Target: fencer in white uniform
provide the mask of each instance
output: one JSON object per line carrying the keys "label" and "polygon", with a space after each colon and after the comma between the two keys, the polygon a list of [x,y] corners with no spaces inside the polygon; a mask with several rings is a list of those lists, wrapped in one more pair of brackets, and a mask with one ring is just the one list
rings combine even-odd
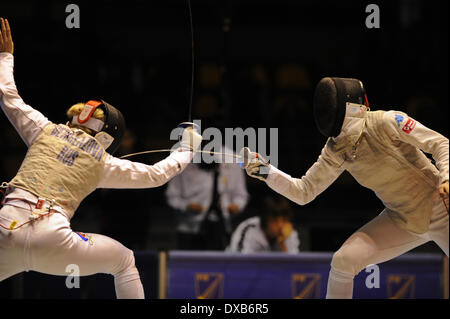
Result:
{"label": "fencer in white uniform", "polygon": [[[353,277],[368,265],[387,261],[429,241],[434,241],[448,257],[449,239],[448,195],[449,165],[449,143],[447,138],[423,125],[403,112],[393,111],[369,111],[367,98],[362,82],[356,79],[324,78],[317,85],[314,98],[314,112],[316,123],[321,133],[329,138],[318,159],[302,178],[294,178],[267,163],[255,153],[250,153],[247,159],[247,173],[251,176],[265,181],[269,187],[300,205],[304,205],[310,202],[336,180],[345,169],[363,186],[372,189],[385,206],[384,211],[353,234],[334,255],[332,259],[327,291],[327,298],[353,298]],[[434,160],[434,164],[427,158],[423,152],[431,154]],[[346,194],[346,199],[351,200],[351,194]]]}
{"label": "fencer in white uniform", "polygon": [[[18,173],[9,184],[0,214],[0,281],[21,272],[30,270],[53,275],[69,275],[66,270],[69,265],[77,265],[81,276],[99,273],[113,274],[117,298],[144,298],[144,293],[132,251],[113,239],[99,234],[85,234],[72,231],[70,221],[81,201],[96,188],[147,188],[161,186],[182,171],[191,160],[201,141],[201,136],[190,127],[183,130],[180,147],[165,159],[151,166],[115,158],[110,154],[118,147],[124,127],[123,118],[119,111],[104,101],[90,101],[83,106],[80,114],[73,116],[72,123],[78,123],[76,127],[53,123],[38,111],[23,102],[18,93],[13,76],[13,46],[8,23],[2,19],[0,47],[0,106],[28,147],[28,151]],[[105,121],[100,121],[91,115],[98,109],[104,110]],[[136,221],[128,220],[124,210],[122,220],[117,221],[131,228]],[[85,126],[94,131],[93,135],[88,134],[79,126]]]}

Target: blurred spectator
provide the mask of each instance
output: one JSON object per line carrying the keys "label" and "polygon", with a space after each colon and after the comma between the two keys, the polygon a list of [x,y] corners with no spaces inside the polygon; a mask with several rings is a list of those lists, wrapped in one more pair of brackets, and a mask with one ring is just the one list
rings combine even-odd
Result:
{"label": "blurred spectator", "polygon": [[[168,184],[166,195],[168,204],[177,211],[177,249],[184,250],[223,250],[228,242],[229,236],[232,230],[233,217],[242,212],[247,203],[248,199],[245,176],[243,171],[238,164],[223,162],[208,164],[203,163],[197,164],[192,163],[179,175],[172,179]],[[227,154],[233,152],[223,147]]]}
{"label": "blurred spectator", "polygon": [[283,197],[276,201],[271,197],[265,197],[264,204],[260,216],[252,217],[242,222],[236,229],[232,235],[230,244],[227,250],[232,252],[253,253],[259,252],[278,251],[290,253],[298,253],[300,241],[297,233],[291,221],[292,217],[292,212],[287,201]]}

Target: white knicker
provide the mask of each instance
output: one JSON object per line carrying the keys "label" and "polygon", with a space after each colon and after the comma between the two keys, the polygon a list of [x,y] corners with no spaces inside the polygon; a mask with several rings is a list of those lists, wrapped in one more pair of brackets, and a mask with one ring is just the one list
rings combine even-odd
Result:
{"label": "white knicker", "polygon": [[[72,231],[68,219],[60,213],[56,212],[50,215],[34,221],[18,229],[11,231],[0,228],[0,281],[21,272],[30,270],[53,275],[70,275],[66,271],[67,265],[74,264],[78,266],[81,276],[99,273],[111,274],[115,276],[116,293],[118,298],[136,298],[143,297],[143,292],[138,273],[134,265],[134,256],[133,252],[117,241],[108,237],[97,234],[83,234]],[[8,227],[13,220],[18,220],[17,226],[29,221],[30,210],[6,205],[0,211],[0,224]],[[134,283],[131,291],[124,286]]]}
{"label": "white knicker", "polygon": [[429,241],[434,241],[448,257],[449,249],[449,217],[443,201],[437,193],[433,205],[429,229],[425,234],[415,234],[402,229],[396,226],[385,210],[381,214],[365,225],[352,235],[346,241],[333,257],[332,266],[336,269],[356,275],[369,264],[376,264],[390,260],[404,253]]}
{"label": "white knicker", "polygon": [[[353,293],[353,279],[362,269],[371,264],[378,264],[390,260],[411,250],[429,241],[434,241],[448,257],[449,249],[449,216],[443,200],[437,193],[433,203],[429,228],[428,232],[421,234],[415,234],[402,229],[396,226],[385,210],[379,215],[350,236],[333,256],[327,290],[327,298],[351,298]],[[448,198],[446,204],[448,208]]]}

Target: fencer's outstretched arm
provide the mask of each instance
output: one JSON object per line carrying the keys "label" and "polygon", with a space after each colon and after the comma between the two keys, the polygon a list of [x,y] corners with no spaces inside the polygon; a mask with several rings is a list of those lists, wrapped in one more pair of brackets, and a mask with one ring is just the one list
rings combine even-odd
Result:
{"label": "fencer's outstretched arm", "polygon": [[0,50],[0,106],[27,146],[30,146],[46,125],[50,124],[49,120],[39,112],[26,104],[19,95],[14,79],[13,70],[14,66],[13,45],[10,28],[7,20],[1,19]]}
{"label": "fencer's outstretched arm", "polygon": [[271,165],[269,165],[270,169],[267,178],[264,179],[268,186],[280,194],[293,201],[301,205],[304,205],[310,202],[333,183],[344,170],[344,169],[340,167],[341,164],[328,153],[326,146],[322,150],[321,154],[318,159],[306,173],[302,178],[294,178]]}
{"label": "fencer's outstretched arm", "polygon": [[114,157],[108,154],[105,163],[102,178],[97,188],[113,188],[117,189],[130,188],[148,188],[161,186],[178,174],[186,167],[193,157],[193,153],[189,151],[174,151],[165,159],[153,165],[148,165]]}
{"label": "fencer's outstretched arm", "polygon": [[148,188],[161,186],[185,169],[192,159],[195,151],[199,148],[202,139],[201,135],[191,128],[187,128],[183,130],[182,137],[179,148],[171,153],[167,158],[153,165],[147,165],[122,159],[116,158],[108,154],[106,158],[103,173],[98,188]]}
{"label": "fencer's outstretched arm", "polygon": [[431,154],[439,171],[440,183],[441,184],[449,180],[449,140],[445,137],[437,132],[430,129],[402,112],[394,111],[388,111],[383,114],[383,119],[384,127],[383,127],[393,141],[401,141],[412,145],[427,153]]}

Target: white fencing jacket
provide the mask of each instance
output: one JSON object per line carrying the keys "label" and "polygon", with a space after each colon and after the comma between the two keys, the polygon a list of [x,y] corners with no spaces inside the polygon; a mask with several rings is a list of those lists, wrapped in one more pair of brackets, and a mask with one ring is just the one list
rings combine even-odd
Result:
{"label": "white fencing jacket", "polygon": [[[308,203],[332,184],[343,171],[347,170],[361,185],[371,189],[384,204],[390,217],[399,227],[418,234],[425,233],[428,229],[433,198],[436,194],[440,185],[449,179],[449,143],[447,138],[421,124],[404,113],[396,111],[380,111],[368,112],[364,106],[349,103],[341,134],[335,138],[329,138],[318,159],[302,178],[294,178],[272,166],[265,182],[274,190],[300,205]],[[423,152],[430,153],[435,161],[434,165]],[[351,194],[345,194],[346,200],[351,200]]]}
{"label": "white fencing jacket", "polygon": [[[81,202],[86,196],[97,188],[147,188],[161,186],[183,170],[192,159],[194,153],[185,151],[175,151],[165,159],[151,166],[117,158],[107,153],[99,143],[91,136],[80,130],[70,128],[62,124],[55,124],[50,121],[38,111],[26,104],[19,95],[14,81],[13,70],[14,60],[13,55],[6,53],[0,53],[0,106],[28,147],[28,152],[17,175],[10,183],[11,189],[6,198],[23,198],[33,203],[37,203],[37,197],[41,197],[49,201],[54,199],[56,203],[55,209],[64,214],[70,219]],[[16,200],[13,205],[22,205]]]}

